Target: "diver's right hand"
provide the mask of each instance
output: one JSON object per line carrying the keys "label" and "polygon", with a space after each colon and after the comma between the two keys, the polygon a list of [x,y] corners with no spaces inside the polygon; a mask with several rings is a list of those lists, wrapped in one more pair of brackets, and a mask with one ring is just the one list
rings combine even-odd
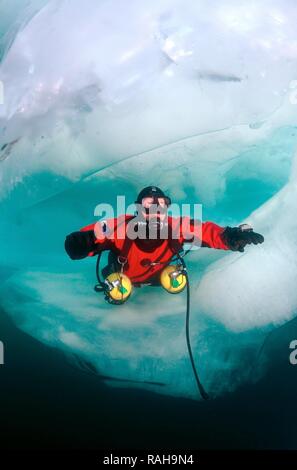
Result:
{"label": "diver's right hand", "polygon": [[72,260],[82,259],[86,257],[90,252],[94,250],[95,246],[95,242],[96,238],[93,230],[86,231],[80,231],[74,232],[66,236],[65,243],[65,249],[67,253]]}

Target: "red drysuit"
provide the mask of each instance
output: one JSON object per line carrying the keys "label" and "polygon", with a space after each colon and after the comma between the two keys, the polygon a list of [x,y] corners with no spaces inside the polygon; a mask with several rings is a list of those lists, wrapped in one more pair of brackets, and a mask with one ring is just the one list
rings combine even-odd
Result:
{"label": "red drysuit", "polygon": [[[97,237],[95,243],[98,249],[90,252],[89,256],[95,255],[99,252],[105,250],[110,250],[117,255],[123,257],[126,262],[124,265],[124,273],[130,278],[133,283],[139,283],[148,282],[153,278],[155,279],[165,266],[176,253],[176,245],[180,246],[185,242],[191,242],[206,247],[227,250],[229,249],[221,236],[224,228],[217,225],[211,222],[205,222],[196,224],[187,217],[177,218],[168,216],[167,221],[169,228],[169,233],[175,234],[174,243],[170,234],[167,239],[161,240],[143,240],[141,239],[131,240],[127,243],[125,234],[127,225],[133,218],[133,216],[125,215],[117,218],[95,223],[82,228],[81,231],[85,231],[94,230]],[[159,264],[149,264],[158,262]]]}

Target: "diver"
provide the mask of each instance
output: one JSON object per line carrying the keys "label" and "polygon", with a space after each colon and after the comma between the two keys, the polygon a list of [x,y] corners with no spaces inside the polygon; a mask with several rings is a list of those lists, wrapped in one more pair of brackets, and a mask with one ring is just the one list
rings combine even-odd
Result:
{"label": "diver", "polygon": [[100,255],[105,250],[109,250],[108,264],[102,271],[105,281],[101,283],[108,299],[117,303],[125,301],[131,293],[132,286],[137,287],[147,284],[155,286],[160,284],[171,293],[181,292],[186,285],[186,277],[180,262],[175,265],[170,264],[182,250],[184,243],[193,243],[205,247],[243,252],[247,244],[262,244],[265,238],[246,224],[236,227],[222,227],[210,221],[199,222],[187,217],[172,217],[167,214],[172,199],[156,186],[150,186],[141,190],[135,202],[137,209],[136,215],[122,215],[114,219],[96,222],[68,235],[65,241],[65,249],[71,259],[77,260],[90,256]]}
{"label": "diver", "polygon": [[[95,292],[103,292],[108,303],[116,305],[124,304],[130,296],[134,287],[141,287],[142,285],[161,286],[170,293],[177,294],[186,289],[186,339],[189,357],[197,386],[201,396],[205,401],[211,396],[206,392],[200,380],[195,363],[190,340],[190,284],[184,257],[190,250],[184,251],[184,244],[189,243],[193,246],[198,246],[243,252],[247,244],[256,244],[263,243],[264,237],[260,234],[254,232],[252,227],[246,224],[235,227],[222,227],[210,221],[203,222],[185,217],[173,217],[168,215],[168,209],[171,204],[171,198],[156,186],[149,186],[140,191],[135,202],[137,210],[134,215],[122,215],[116,218],[96,222],[68,235],[65,241],[65,248],[70,258],[74,260],[97,255],[96,271],[98,283],[95,287]],[[104,282],[100,275],[100,259],[102,252],[108,250],[108,264],[102,271]]]}

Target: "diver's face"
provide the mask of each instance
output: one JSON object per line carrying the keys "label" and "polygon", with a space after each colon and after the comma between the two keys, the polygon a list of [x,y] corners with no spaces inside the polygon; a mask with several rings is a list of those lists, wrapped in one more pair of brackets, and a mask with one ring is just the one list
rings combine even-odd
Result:
{"label": "diver's face", "polygon": [[168,207],[165,199],[163,198],[159,198],[147,197],[142,200],[142,206],[143,210],[141,211],[144,218],[148,221],[156,220],[156,219],[162,222],[164,221],[167,215],[167,207]]}

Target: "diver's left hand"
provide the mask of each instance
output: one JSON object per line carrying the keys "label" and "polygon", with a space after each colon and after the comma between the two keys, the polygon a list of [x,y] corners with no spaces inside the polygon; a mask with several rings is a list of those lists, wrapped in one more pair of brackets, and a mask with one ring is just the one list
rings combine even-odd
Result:
{"label": "diver's left hand", "polygon": [[260,234],[253,231],[253,228],[246,224],[243,224],[238,227],[227,227],[222,234],[222,237],[225,242],[232,251],[237,251],[244,252],[244,249],[247,244],[256,244],[254,245],[260,244],[264,242],[264,237]]}

